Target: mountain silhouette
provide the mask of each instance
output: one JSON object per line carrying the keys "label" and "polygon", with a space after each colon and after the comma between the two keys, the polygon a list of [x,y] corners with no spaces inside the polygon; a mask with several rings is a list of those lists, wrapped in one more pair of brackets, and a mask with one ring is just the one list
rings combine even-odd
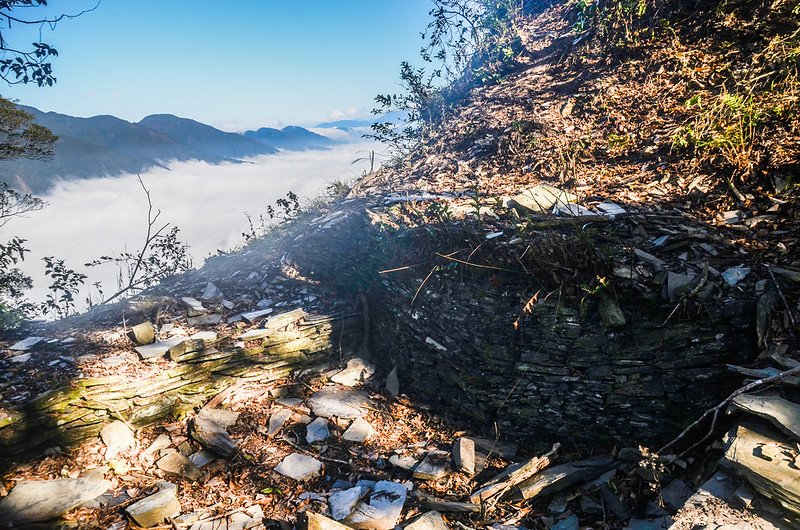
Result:
{"label": "mountain silhouette", "polygon": [[298,126],[288,126],[282,129],[277,129],[264,127],[255,131],[249,130],[244,133],[244,136],[280,149],[295,151],[313,149],[325,149],[336,143],[331,139]]}
{"label": "mountain silhouette", "polygon": [[46,192],[58,179],[72,179],[111,176],[141,172],[157,167],[167,167],[174,161],[198,160],[216,164],[227,161],[238,162],[244,158],[277,153],[275,146],[235,133],[225,132],[197,121],[166,114],[150,115],[136,123],[106,115],[83,118],[52,112],[43,112],[33,107],[19,106],[33,115],[35,122],[48,128],[59,137],[54,147],[54,156],[49,160],[30,160],[20,159],[0,161],[0,180],[16,187],[20,185],[36,193]]}

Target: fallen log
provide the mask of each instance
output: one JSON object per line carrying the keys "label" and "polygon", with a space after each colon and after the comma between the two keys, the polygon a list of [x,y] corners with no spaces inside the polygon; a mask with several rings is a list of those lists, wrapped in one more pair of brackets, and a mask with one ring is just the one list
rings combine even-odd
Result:
{"label": "fallen log", "polygon": [[564,464],[547,469],[518,485],[517,487],[522,498],[526,500],[554,494],[582,481],[593,479],[614,467],[614,461],[612,457],[594,457],[585,460]]}
{"label": "fallen log", "polygon": [[496,496],[501,496],[512,488],[529,479],[550,465],[553,459],[560,448],[560,444],[556,443],[548,453],[540,457],[534,457],[524,462],[512,465],[502,472],[484,484],[481,488],[470,495],[470,502],[475,503],[479,503],[484,502]]}

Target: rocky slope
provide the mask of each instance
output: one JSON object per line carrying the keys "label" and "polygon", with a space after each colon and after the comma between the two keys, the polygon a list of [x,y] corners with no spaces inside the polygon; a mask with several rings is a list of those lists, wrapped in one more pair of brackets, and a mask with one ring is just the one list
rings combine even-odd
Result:
{"label": "rocky slope", "polygon": [[[745,3],[705,6],[688,18],[681,4],[657,4],[657,26],[634,20],[626,45],[609,45],[609,31],[576,32],[576,8],[558,4],[526,18],[516,70],[494,86],[476,88],[418,149],[356,184],[348,197],[302,215],[237,253],[220,256],[133,299],[32,331],[34,345],[9,343],[3,369],[0,432],[7,494],[0,504],[8,520],[64,516],[73,526],[229,528],[302,525],[311,528],[559,528],[790,528],[800,518],[797,329],[800,270],[797,249],[797,188],[784,180],[797,162],[797,115],[773,110],[752,124],[746,163],[715,143],[700,142],[704,112],[688,102],[702,86],[701,99],[718,97],[723,77],[764,54],[764,43],[787,38],[797,26],[782,3],[754,8]],[[93,480],[94,500],[67,493],[88,485],[64,482],[59,502],[32,507],[24,502],[31,487],[30,478]],[[783,85],[776,97],[791,109],[793,85]],[[678,144],[686,126],[695,130],[692,149]],[[734,41],[718,31],[742,23]],[[769,72],[783,65],[772,55]]]}

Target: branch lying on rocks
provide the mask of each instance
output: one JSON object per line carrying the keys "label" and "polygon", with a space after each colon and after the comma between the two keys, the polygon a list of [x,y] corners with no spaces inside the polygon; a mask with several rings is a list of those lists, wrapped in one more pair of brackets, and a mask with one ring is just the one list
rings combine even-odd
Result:
{"label": "branch lying on rocks", "polygon": [[692,430],[698,426],[708,417],[712,415],[712,420],[710,428],[703,438],[673,458],[673,461],[683,456],[692,450],[698,447],[707,441],[713,433],[718,420],[719,414],[738,396],[763,386],[779,382],[786,378],[800,374],[800,366],[781,372],[775,375],[754,381],[740,388],[734,392],[724,400],[714,407],[705,411],[701,417],[696,420],[685,429],[675,438],[657,451],[657,454],[664,454],[664,452],[686,437]]}

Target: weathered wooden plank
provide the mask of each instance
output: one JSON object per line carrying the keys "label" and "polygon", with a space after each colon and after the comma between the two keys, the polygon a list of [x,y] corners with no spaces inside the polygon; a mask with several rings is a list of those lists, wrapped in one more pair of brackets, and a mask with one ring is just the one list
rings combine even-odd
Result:
{"label": "weathered wooden plank", "polygon": [[518,489],[523,499],[530,499],[555,494],[581,481],[591,479],[611,469],[614,465],[613,457],[594,457],[585,460],[559,465],[545,470],[518,485]]}

